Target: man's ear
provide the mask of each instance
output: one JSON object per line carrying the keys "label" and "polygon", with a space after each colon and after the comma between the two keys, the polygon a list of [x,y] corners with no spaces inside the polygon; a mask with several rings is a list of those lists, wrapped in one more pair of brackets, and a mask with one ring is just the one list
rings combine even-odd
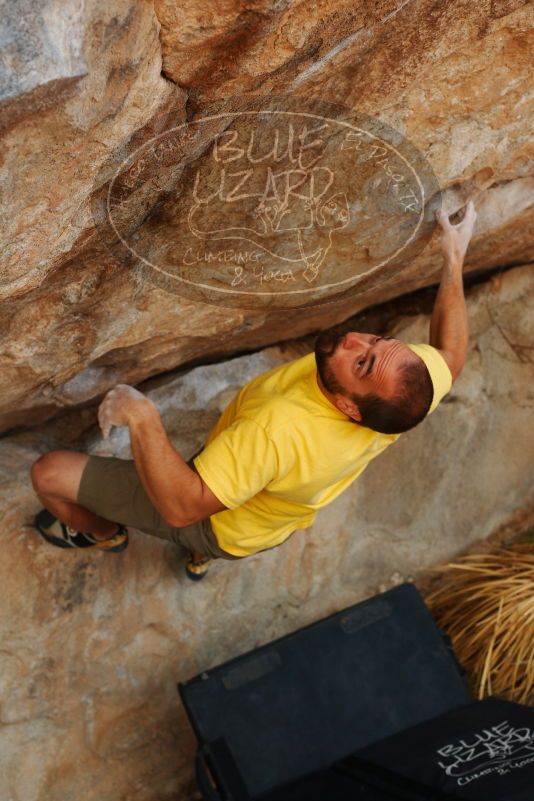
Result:
{"label": "man's ear", "polygon": [[340,411],[350,417],[357,422],[361,422],[362,417],[356,404],[348,398],[340,394],[335,394],[335,405]]}

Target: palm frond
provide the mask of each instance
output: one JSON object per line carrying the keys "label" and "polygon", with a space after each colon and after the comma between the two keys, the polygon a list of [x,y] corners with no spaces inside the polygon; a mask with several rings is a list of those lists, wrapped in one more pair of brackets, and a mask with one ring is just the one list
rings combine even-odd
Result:
{"label": "palm frond", "polygon": [[451,563],[437,567],[432,571],[441,573],[438,587],[427,594],[426,601],[439,626],[449,634],[457,657],[471,676],[479,699],[493,693],[523,703],[531,703],[534,699],[534,544],[526,543],[493,550],[487,553],[469,554]]}

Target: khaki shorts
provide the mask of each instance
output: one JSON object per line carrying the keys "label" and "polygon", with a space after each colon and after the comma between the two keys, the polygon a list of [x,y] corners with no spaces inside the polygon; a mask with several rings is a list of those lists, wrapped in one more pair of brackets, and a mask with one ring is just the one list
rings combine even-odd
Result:
{"label": "khaki shorts", "polygon": [[[108,457],[90,456],[82,476],[78,493],[78,503],[90,511],[108,520],[138,529],[145,533],[179,544],[190,551],[194,550],[212,558],[220,558],[232,560],[242,558],[223,551],[219,546],[210,524],[209,518],[185,527],[177,528],[170,526],[162,517],[153,505],[144,488],[137,474],[134,461]],[[194,469],[191,458],[188,464]]]}

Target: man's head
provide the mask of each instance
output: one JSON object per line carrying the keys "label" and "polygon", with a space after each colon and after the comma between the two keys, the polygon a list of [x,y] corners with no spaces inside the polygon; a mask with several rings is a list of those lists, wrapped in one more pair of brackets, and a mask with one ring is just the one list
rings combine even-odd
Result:
{"label": "man's head", "polygon": [[330,401],[342,412],[358,423],[381,433],[392,434],[402,433],[417,425],[427,414],[433,399],[433,387],[429,372],[423,361],[404,344],[397,339],[356,332],[341,334],[327,330],[319,336],[315,345],[315,353],[321,388]]}

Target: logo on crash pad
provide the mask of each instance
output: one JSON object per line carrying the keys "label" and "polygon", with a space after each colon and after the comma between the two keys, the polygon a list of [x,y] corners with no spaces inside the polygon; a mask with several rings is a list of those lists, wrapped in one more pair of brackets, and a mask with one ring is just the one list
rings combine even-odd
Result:
{"label": "logo on crash pad", "polygon": [[266,309],[289,308],[318,304],[389,281],[426,243],[434,225],[434,210],[440,206],[440,191],[433,172],[421,154],[394,129],[360,113],[328,104],[285,98],[267,98],[244,110],[239,100],[178,125],[161,122],[162,131],[144,140],[120,163],[99,195],[99,217],[105,219],[107,242],[117,257],[139,275],[166,290],[211,303]]}

